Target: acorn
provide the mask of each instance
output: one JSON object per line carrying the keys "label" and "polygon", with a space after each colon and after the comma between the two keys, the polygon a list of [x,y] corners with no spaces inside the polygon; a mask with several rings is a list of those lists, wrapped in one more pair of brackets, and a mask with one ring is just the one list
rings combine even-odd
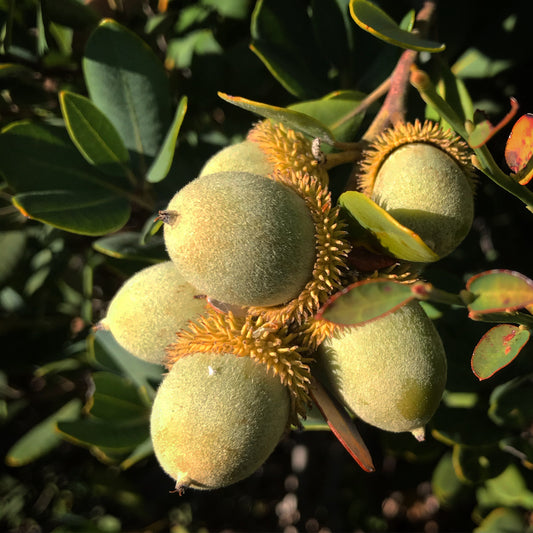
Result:
{"label": "acorn", "polygon": [[246,140],[241,142],[228,146],[217,152],[205,163],[200,172],[199,176],[221,172],[248,172],[253,174],[268,175],[274,171],[274,165],[268,161],[265,152],[262,151],[259,144],[250,140]]}
{"label": "acorn", "polygon": [[400,124],[386,131],[376,138],[365,153],[358,180],[362,191],[403,225],[417,233],[430,248],[441,258],[452,252],[463,240],[470,230],[473,221],[475,180],[473,167],[470,161],[471,152],[465,143],[449,130],[444,130],[437,124],[427,121],[423,124],[417,121],[413,124]]}
{"label": "acorn", "polygon": [[155,454],[161,466],[176,482],[176,490],[181,493],[187,488],[206,490],[219,488],[233,484],[253,474],[267,459],[281,439],[288,424],[290,401],[288,392],[279,379],[268,372],[266,367],[247,357],[238,357],[231,353],[192,353],[176,361],[158,389],[152,408],[150,429]]}
{"label": "acorn", "polygon": [[169,256],[186,280],[202,293],[227,304],[246,306],[270,306],[282,304],[298,296],[312,276],[315,259],[315,227],[311,213],[304,199],[291,188],[278,181],[259,175],[246,172],[221,172],[199,176],[177,192],[161,215],[164,222],[164,239]]}
{"label": "acorn", "polygon": [[446,385],[447,365],[445,351],[440,337],[432,322],[417,301],[412,301],[398,309],[364,324],[340,329],[324,341],[318,350],[317,369],[325,383],[350,411],[369,424],[390,432],[410,432],[421,441],[424,436],[424,427],[437,409]]}
{"label": "acorn", "polygon": [[196,298],[198,291],[186,281],[171,261],[166,261],[142,269],[127,280],[113,297],[108,308],[106,317],[99,323],[98,327],[109,330],[118,343],[136,357],[152,363],[163,364],[166,356],[165,347],[175,339],[176,332],[186,325],[189,320],[197,317],[206,311],[206,300]]}

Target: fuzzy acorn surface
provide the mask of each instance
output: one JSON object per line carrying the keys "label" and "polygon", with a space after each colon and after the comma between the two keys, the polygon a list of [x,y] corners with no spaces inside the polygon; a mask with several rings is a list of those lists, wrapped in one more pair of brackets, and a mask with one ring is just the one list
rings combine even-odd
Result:
{"label": "fuzzy acorn surface", "polygon": [[246,306],[270,306],[284,303],[296,297],[311,278],[315,259],[315,228],[311,214],[303,198],[287,186],[263,176],[244,172],[222,172],[200,176],[177,192],[170,202],[165,213],[164,237],[169,256],[186,279],[201,292],[217,300],[230,304]]}
{"label": "fuzzy acorn surface", "polygon": [[144,268],[135,274],[125,282],[112,299],[105,318],[100,322],[101,327],[110,330],[117,342],[136,357],[152,363],[163,364],[166,346],[175,340],[175,333],[190,320],[202,314],[206,309],[206,300],[194,298],[199,292],[185,280],[171,261],[167,261]]}
{"label": "fuzzy acorn surface", "polygon": [[439,148],[430,144],[418,142],[404,145],[393,151],[381,165],[374,182],[371,198],[403,225],[414,231],[441,257],[445,256],[455,249],[466,236],[471,228],[474,212],[474,199],[472,185],[464,171],[449,155]]}
{"label": "fuzzy acorn surface", "polygon": [[431,321],[417,302],[410,302],[394,312],[362,325],[348,328],[326,340],[319,348],[319,369],[329,387],[352,412],[369,424],[391,432],[411,432],[418,438],[423,438],[423,428],[437,409],[445,387],[447,370],[446,355],[439,335]]}
{"label": "fuzzy acorn surface", "polygon": [[257,470],[273,451],[287,427],[290,403],[288,391],[281,383],[280,379],[268,373],[265,366],[257,363],[248,357],[238,357],[232,354],[195,353],[185,356],[177,361],[158,389],[152,409],[150,429],[155,453],[162,468],[175,480],[177,491],[190,487],[197,489],[214,489],[229,485],[247,477]]}
{"label": "fuzzy acorn surface", "polygon": [[235,144],[228,146],[214,154],[204,165],[201,170],[199,176],[221,172],[247,172],[262,175],[267,175],[274,171],[274,165],[268,162],[266,155],[261,149],[258,143],[248,140],[246,140]]}

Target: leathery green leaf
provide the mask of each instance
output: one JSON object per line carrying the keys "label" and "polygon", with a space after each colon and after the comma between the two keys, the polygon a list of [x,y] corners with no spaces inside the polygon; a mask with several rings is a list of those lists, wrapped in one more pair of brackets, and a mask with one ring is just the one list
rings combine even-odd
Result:
{"label": "leathery green leaf", "polygon": [[330,144],[334,143],[335,139],[331,131],[318,120],[304,113],[298,112],[287,108],[283,108],[254,101],[241,97],[232,96],[219,92],[218,95],[224,100],[236,106],[261,116],[283,124],[288,127],[301,132],[313,138],[319,138],[325,142]]}
{"label": "leathery green leaf", "polygon": [[170,123],[170,94],[169,81],[163,65],[149,46],[130,30],[110,19],[104,19],[88,38],[82,64],[86,83],[90,99],[111,121],[122,138],[126,147],[129,151],[133,167],[143,176],[159,150]]}
{"label": "leathery green leaf", "polygon": [[334,295],[322,308],[317,315],[317,320],[324,320],[343,325],[360,325],[380,317],[399,308],[414,298],[410,286],[387,279],[370,279],[352,284]]}
{"label": "leathery green leaf", "polygon": [[466,288],[478,297],[468,306],[470,311],[474,311],[477,313],[491,313],[499,311],[510,311],[524,308],[529,305],[533,304],[533,281],[520,273],[514,271],[499,269],[495,269],[480,273],[470,278],[466,284]]}
{"label": "leathery green leaf", "polygon": [[112,174],[127,174],[128,170],[126,166],[129,160],[129,154],[121,138],[111,122],[87,97],[63,90],[59,96],[60,103],[67,130],[72,140],[85,159],[90,163],[98,167],[102,172]]}
{"label": "leathery green leaf", "polygon": [[132,421],[121,422],[91,418],[81,420],[58,422],[57,427],[64,438],[78,445],[93,446],[114,449],[127,450],[135,447],[146,440],[149,435],[149,425],[148,420],[130,422]]}
{"label": "leathery green leaf", "polygon": [[498,371],[512,362],[520,352],[531,336],[529,330],[510,324],[501,324],[490,329],[481,339],[474,350],[471,362],[472,369],[475,375],[481,380],[487,379],[493,375]]}
{"label": "leathery green leaf", "polygon": [[82,402],[78,399],[73,399],[53,414],[32,428],[20,439],[11,447],[6,456],[6,463],[10,466],[22,466],[32,462],[41,457],[50,451],[62,441],[61,437],[56,430],[56,426],[59,421],[69,421],[77,418],[81,410]]}
{"label": "leathery green leaf", "polygon": [[420,51],[435,52],[442,52],[445,48],[444,44],[421,38],[419,35],[403,30],[389,15],[372,3],[366,0],[351,0],[350,5],[350,12],[357,25],[374,36],[384,41],[399,47],[409,49]]}
{"label": "leathery green leaf", "polygon": [[130,184],[124,176],[111,176],[103,174],[85,161],[71,141],[65,129],[61,127],[22,121],[11,124],[2,131],[0,146],[0,171],[15,192],[13,203],[24,215],[71,232],[89,235],[99,235],[118,230],[127,222],[130,213],[129,192]]}
{"label": "leathery green leaf", "polygon": [[416,233],[401,224],[382,208],[365,195],[356,191],[345,191],[339,198],[339,203],[360,226],[369,231],[377,240],[382,248],[395,257],[406,261],[421,262],[432,262],[438,260],[438,255],[430,249]]}

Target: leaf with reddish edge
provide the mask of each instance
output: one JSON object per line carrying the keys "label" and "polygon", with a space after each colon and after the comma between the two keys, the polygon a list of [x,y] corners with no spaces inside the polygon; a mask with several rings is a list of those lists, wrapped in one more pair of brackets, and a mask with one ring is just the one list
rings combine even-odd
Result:
{"label": "leaf with reddish edge", "polygon": [[474,116],[474,121],[475,125],[472,131],[469,133],[468,140],[469,145],[474,149],[483,146],[515,116],[519,107],[517,100],[511,97],[510,101],[511,105],[511,109],[499,123],[494,127],[489,120],[485,119],[485,115],[480,111],[475,111]]}
{"label": "leaf with reddish edge", "polygon": [[331,297],[317,313],[316,319],[331,322],[342,325],[360,325],[394,311],[416,297],[411,286],[390,280],[377,278],[365,280],[351,284]]}
{"label": "leaf with reddish edge", "polygon": [[533,281],[525,276],[517,272],[503,269],[495,269],[480,273],[470,278],[466,285],[467,290],[471,292],[477,296],[475,300],[468,305],[469,311],[473,311],[478,314],[481,313],[492,313],[500,311],[508,312],[530,306],[533,302]]}
{"label": "leaf with reddish edge", "polygon": [[[505,148],[505,160],[510,169],[515,173],[522,171],[533,156],[533,114],[528,113],[521,116],[514,125],[508,138]],[[521,178],[520,184],[524,185],[528,183],[533,176],[533,171],[531,171]]]}
{"label": "leaf with reddish edge", "polygon": [[328,425],[336,437],[362,469],[368,472],[374,472],[375,468],[369,451],[353,421],[344,409],[326,390],[316,379],[311,378],[310,389],[310,394],[312,399],[324,417]]}
{"label": "leaf with reddish edge", "polygon": [[490,329],[481,339],[474,350],[471,362],[472,370],[478,379],[483,380],[490,377],[513,361],[530,338],[530,331],[521,327],[509,324],[501,324]]}

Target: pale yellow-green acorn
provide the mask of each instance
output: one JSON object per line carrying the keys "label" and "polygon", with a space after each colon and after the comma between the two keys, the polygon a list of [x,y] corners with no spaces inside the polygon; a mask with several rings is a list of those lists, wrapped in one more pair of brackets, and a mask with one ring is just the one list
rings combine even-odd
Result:
{"label": "pale yellow-green acorn", "polygon": [[164,238],[169,256],[186,280],[207,296],[228,304],[247,306],[270,306],[282,304],[298,296],[312,276],[316,253],[315,230],[313,219],[304,199],[288,186],[264,176],[245,172],[219,172],[198,177],[177,192],[161,215],[164,222]]}
{"label": "pale yellow-green acorn", "polygon": [[266,366],[258,363],[247,357],[238,357],[230,353],[207,353],[190,354],[176,361],[158,389],[152,408],[150,428],[155,454],[161,466],[176,482],[176,491],[181,492],[188,487],[196,489],[215,489],[235,483],[249,476],[263,464],[279,442],[288,424],[290,402],[288,390],[277,377],[268,372]]}
{"label": "pale yellow-green acorn", "polygon": [[465,143],[451,133],[430,122],[422,124],[418,121],[413,124],[401,124],[385,132],[370,145],[361,167],[360,184],[365,193],[399,222],[419,235],[430,248],[440,257],[448,255],[461,243],[470,230],[474,213],[474,191],[473,168],[470,163],[470,152]]}
{"label": "pale yellow-green acorn", "polygon": [[446,355],[438,332],[418,302],[413,301],[386,315],[363,325],[345,328],[327,339],[319,348],[318,369],[326,384],[353,413],[369,424],[390,432],[412,432],[419,440],[423,439],[425,425],[436,411],[445,388],[447,373]]}
{"label": "pale yellow-green acorn", "polygon": [[268,161],[266,155],[257,142],[246,140],[226,147],[216,153],[205,163],[200,172],[199,176],[221,172],[247,172],[260,175],[268,175],[274,171],[274,165]]}
{"label": "pale yellow-green acorn", "polygon": [[111,300],[106,317],[99,323],[99,327],[110,330],[117,342],[136,357],[152,363],[164,364],[166,346],[175,340],[175,335],[178,330],[185,326],[188,321],[197,317],[207,310],[205,299],[194,298],[199,292],[185,280],[171,261],[166,261],[142,269],[126,281]]}

